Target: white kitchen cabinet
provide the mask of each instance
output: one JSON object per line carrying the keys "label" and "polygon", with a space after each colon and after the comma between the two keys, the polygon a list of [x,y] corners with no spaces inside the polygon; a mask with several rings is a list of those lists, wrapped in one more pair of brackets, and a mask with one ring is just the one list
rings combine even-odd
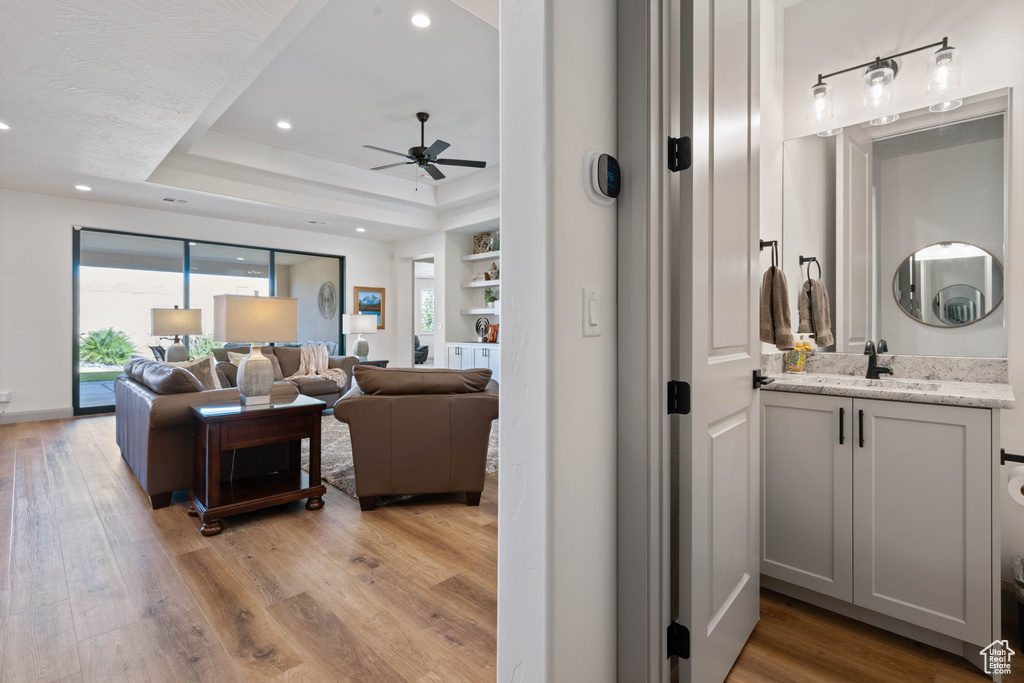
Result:
{"label": "white kitchen cabinet", "polygon": [[983,646],[993,640],[993,413],[989,409],[920,404],[772,391],[762,392],[762,574],[958,640]]}
{"label": "white kitchen cabinet", "polygon": [[447,345],[447,368],[462,369],[484,368],[492,370],[492,380],[499,381],[499,345],[495,343],[452,343]]}

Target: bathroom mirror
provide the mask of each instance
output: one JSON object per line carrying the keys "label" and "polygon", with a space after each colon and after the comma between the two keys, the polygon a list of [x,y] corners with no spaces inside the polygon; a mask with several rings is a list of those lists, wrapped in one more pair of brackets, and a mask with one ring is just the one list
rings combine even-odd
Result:
{"label": "bathroom mirror", "polygon": [[885,338],[893,354],[1006,357],[1003,293],[1003,263],[1005,259],[1008,116],[1008,93],[1006,89],[962,99],[962,105],[950,111],[932,112],[927,108],[901,113],[896,121],[887,125],[854,124],[829,137],[813,135],[785,141],[783,148],[783,193],[782,268],[788,280],[793,323],[797,327],[800,284],[809,276],[799,257],[815,257],[823,270],[822,280],[829,295],[836,345],[816,350],[862,353],[866,340]]}
{"label": "bathroom mirror", "polygon": [[991,314],[1001,304],[1003,293],[1003,271],[1001,263],[990,253],[974,245],[962,242],[944,242],[928,246],[913,253],[901,262],[893,278],[893,296],[902,310],[913,319],[923,324],[939,327],[955,327],[974,324]]}

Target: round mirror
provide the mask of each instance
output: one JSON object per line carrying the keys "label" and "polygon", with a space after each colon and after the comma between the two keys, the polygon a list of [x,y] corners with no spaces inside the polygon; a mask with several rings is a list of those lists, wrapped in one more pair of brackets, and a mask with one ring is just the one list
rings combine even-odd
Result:
{"label": "round mirror", "polygon": [[905,258],[896,271],[893,281],[893,293],[897,303],[906,314],[924,324],[940,327],[952,327],[972,324],[985,317],[998,307],[1003,298],[1003,271],[1001,262],[989,252],[971,244],[960,242],[942,242],[925,247]]}

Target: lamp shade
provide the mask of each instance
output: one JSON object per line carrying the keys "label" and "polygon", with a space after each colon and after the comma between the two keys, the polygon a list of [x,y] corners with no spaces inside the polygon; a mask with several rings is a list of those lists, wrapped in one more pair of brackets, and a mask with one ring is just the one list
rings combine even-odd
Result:
{"label": "lamp shade", "polygon": [[297,342],[297,299],[281,297],[266,297],[235,295],[214,295],[214,341],[234,343],[273,342]]}
{"label": "lamp shade", "polygon": [[343,334],[373,334],[377,332],[377,316],[368,314],[346,314],[343,319]]}
{"label": "lamp shade", "polygon": [[156,337],[169,337],[181,335],[193,335],[202,334],[201,309],[182,309],[176,308],[157,308],[151,309],[151,321],[152,335]]}

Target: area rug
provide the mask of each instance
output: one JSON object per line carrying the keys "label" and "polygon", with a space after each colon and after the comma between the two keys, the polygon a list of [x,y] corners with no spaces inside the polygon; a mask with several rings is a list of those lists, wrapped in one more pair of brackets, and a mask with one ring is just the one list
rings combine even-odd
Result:
{"label": "area rug", "polygon": [[[330,416],[325,415],[322,421],[321,436],[321,475],[324,480],[351,497],[356,498],[355,478],[350,435],[348,425]],[[498,421],[494,420],[491,427],[485,471],[489,474],[498,471],[498,448],[499,442]],[[377,505],[385,505],[412,497],[408,495],[400,496],[378,496]],[[309,449],[307,440],[303,440],[302,449],[302,469],[308,472]]]}

